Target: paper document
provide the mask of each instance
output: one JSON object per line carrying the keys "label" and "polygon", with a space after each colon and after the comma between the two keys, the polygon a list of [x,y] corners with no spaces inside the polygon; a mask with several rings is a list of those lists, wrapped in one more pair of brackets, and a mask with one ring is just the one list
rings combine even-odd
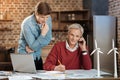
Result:
{"label": "paper document", "polygon": [[38,78],[45,79],[65,79],[65,74],[63,72],[57,71],[45,71],[45,73],[39,73],[36,75],[32,77]]}
{"label": "paper document", "polygon": [[7,76],[12,75],[12,72],[8,71],[0,71],[0,76]]}
{"label": "paper document", "polygon": [[[68,74],[66,76],[66,78],[82,79],[87,78],[97,78],[97,70],[93,69],[89,70],[68,70],[64,73]],[[105,75],[109,75],[111,74],[106,72],[100,71],[100,74]],[[101,77],[102,79],[102,76]]]}
{"label": "paper document", "polygon": [[32,77],[28,76],[19,76],[13,75],[15,76],[8,76],[9,80],[27,80],[34,79]]}

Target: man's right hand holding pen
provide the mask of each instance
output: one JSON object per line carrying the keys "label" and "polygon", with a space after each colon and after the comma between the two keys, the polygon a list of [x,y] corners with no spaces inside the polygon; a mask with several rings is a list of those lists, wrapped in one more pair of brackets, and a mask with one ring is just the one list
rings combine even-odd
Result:
{"label": "man's right hand holding pen", "polygon": [[65,67],[66,66],[62,65],[62,63],[58,60],[59,65],[57,66],[55,66],[54,70],[56,71],[60,71],[64,72],[65,71]]}

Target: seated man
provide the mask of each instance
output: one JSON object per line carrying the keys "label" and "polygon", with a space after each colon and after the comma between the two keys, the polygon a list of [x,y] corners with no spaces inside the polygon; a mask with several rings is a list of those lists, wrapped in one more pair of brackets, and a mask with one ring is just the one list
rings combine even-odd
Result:
{"label": "seated man", "polygon": [[84,69],[88,70],[92,68],[91,60],[87,49],[86,46],[86,42],[82,35],[83,35],[84,31],[81,25],[76,23],[71,25],[68,28],[68,33],[67,40],[63,42],[60,42],[56,43],[50,52],[49,55],[48,55],[43,67],[44,67],[44,70],[48,70],[63,71],[71,69]]}

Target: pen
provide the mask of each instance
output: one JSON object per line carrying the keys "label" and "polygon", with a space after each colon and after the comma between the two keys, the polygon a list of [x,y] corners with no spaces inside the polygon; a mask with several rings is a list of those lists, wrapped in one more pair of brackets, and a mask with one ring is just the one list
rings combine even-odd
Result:
{"label": "pen", "polygon": [[61,65],[62,64],[58,58],[58,63]]}

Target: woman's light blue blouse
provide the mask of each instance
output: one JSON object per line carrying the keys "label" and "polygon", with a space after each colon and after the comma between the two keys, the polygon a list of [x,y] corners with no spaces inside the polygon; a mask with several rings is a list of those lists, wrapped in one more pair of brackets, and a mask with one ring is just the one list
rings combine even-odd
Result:
{"label": "woman's light blue blouse", "polygon": [[39,60],[41,53],[42,46],[43,47],[45,46],[48,45],[51,40],[52,36],[52,23],[51,16],[49,16],[47,21],[45,22],[48,24],[49,28],[49,30],[47,34],[45,34],[47,35],[43,37],[41,34],[41,28],[40,30],[41,25],[38,25],[38,23],[36,21],[34,14],[31,15],[24,20],[21,25],[20,39],[19,40],[18,53],[25,54],[27,53],[25,48],[27,44],[33,51],[34,49],[34,52],[30,54],[33,54],[35,60],[37,57]]}

